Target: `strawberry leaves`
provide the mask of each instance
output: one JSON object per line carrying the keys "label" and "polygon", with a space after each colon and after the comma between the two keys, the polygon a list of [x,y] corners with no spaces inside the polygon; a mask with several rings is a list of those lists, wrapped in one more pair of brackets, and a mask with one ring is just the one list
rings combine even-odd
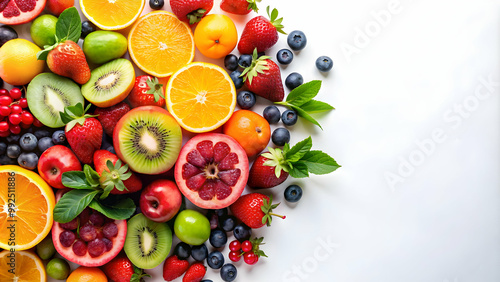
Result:
{"label": "strawberry leaves", "polygon": [[261,207],[261,211],[265,214],[262,218],[262,224],[267,224],[265,225],[270,226],[272,222],[272,216],[277,216],[283,219],[286,217],[272,213],[272,210],[279,206],[280,203],[276,204],[272,204],[272,194],[269,199],[268,201],[266,198],[262,198],[263,204]]}
{"label": "strawberry leaves", "polygon": [[270,13],[270,6],[268,6],[266,10],[269,17],[270,21],[274,27],[275,27],[278,32],[286,35],[286,32],[283,31],[284,26],[282,25],[283,18],[278,18],[278,11],[275,7]]}
{"label": "strawberry leaves", "polygon": [[162,90],[163,84],[160,84],[158,80],[158,78],[154,77],[156,78],[150,79],[152,78],[148,78],[146,82],[149,88],[151,88],[145,93],[149,94],[153,94],[154,96],[154,101],[157,103],[161,96],[161,98],[165,99],[165,97]]}
{"label": "strawberry leaves", "polygon": [[257,13],[258,13],[258,9],[257,4],[259,2],[261,2],[261,0],[245,0],[249,3],[247,9],[248,10],[252,10],[256,12]]}
{"label": "strawberry leaves", "polygon": [[64,124],[67,124],[66,128],[66,132],[70,131],[76,124],[79,124],[83,126],[84,123],[86,118],[96,117],[97,115],[84,114],[89,110],[91,106],[90,102],[84,110],[83,105],[84,104],[78,103],[74,106],[68,106],[64,108],[64,112],[59,112],[60,114],[61,119]]}

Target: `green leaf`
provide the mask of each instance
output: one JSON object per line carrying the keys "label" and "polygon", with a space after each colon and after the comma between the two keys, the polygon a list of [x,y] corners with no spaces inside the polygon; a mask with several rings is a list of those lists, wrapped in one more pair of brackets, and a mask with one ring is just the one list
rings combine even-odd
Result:
{"label": "green leaf", "polygon": [[90,189],[93,187],[88,182],[85,173],[82,171],[67,171],[69,172],[64,172],[61,177],[62,183],[65,187],[77,189]]}
{"label": "green leaf", "polygon": [[287,96],[286,101],[290,104],[296,106],[301,106],[309,101],[315,97],[318,93],[321,87],[321,80],[314,80],[309,82],[308,82],[301,85],[292,90]]}
{"label": "green leaf", "polygon": [[290,162],[294,165],[293,163],[301,159],[312,147],[312,139],[310,135],[309,137],[301,141],[296,144],[290,149],[288,151],[285,156],[285,159]]}
{"label": "green leaf", "polygon": [[81,34],[81,19],[79,15],[78,11],[74,6],[63,11],[60,15],[56,24],[56,35],[60,40],[64,40],[64,39],[73,41],[77,44]]}
{"label": "green leaf", "polygon": [[301,109],[309,113],[309,114],[313,113],[317,113],[329,111],[334,109],[334,107],[333,107],[327,103],[320,101],[318,101],[313,99],[300,106]]}
{"label": "green leaf", "polygon": [[89,166],[90,165],[85,164],[84,167],[84,171],[87,182],[93,187],[95,187],[99,186],[100,182],[99,181],[100,177],[98,173]]}
{"label": "green leaf", "polygon": [[304,162],[299,161],[294,163],[292,169],[289,170],[289,175],[294,178],[302,178],[309,177],[308,168]]}
{"label": "green leaf", "polygon": [[94,209],[100,212],[105,216],[112,219],[119,220],[124,220],[130,218],[136,210],[136,207],[132,199],[128,198],[123,198],[117,201],[117,197],[109,197],[105,200],[100,200],[96,198],[91,202],[89,206]]}
{"label": "green leaf", "polygon": [[54,220],[61,223],[66,223],[72,220],[78,216],[89,204],[99,192],[95,190],[71,190],[63,195],[60,200],[56,204],[53,212]]}
{"label": "green leaf", "polygon": [[331,173],[341,166],[337,164],[337,163],[332,157],[325,153],[321,151],[314,150],[306,153],[300,160],[300,162],[306,165],[309,172],[318,175]]}
{"label": "green leaf", "polygon": [[300,108],[301,107],[291,106],[292,109],[296,111],[299,116],[316,125],[322,129],[321,125],[310,115],[305,111]]}
{"label": "green leaf", "polygon": [[106,184],[105,188],[102,190],[104,191],[102,195],[101,193],[100,199],[106,199],[110,193],[113,189],[115,187],[113,182]]}

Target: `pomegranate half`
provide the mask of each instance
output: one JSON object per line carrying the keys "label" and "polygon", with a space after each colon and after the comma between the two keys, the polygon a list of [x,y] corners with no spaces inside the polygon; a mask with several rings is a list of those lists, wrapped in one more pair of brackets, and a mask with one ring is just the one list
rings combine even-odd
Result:
{"label": "pomegranate half", "polygon": [[0,0],[0,24],[15,25],[23,24],[29,22],[39,15],[43,10],[46,4],[46,0]]}

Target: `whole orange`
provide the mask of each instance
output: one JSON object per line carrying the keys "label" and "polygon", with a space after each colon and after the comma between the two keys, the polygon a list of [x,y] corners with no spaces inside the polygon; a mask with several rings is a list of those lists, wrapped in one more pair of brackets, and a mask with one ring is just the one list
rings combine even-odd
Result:
{"label": "whole orange", "polygon": [[249,110],[239,110],[234,112],[230,119],[223,125],[223,133],[228,135],[236,139],[246,152],[249,157],[256,155],[266,148],[269,142],[271,134],[270,126],[266,119],[254,112]]}
{"label": "whole orange", "polygon": [[96,267],[86,267],[80,266],[72,272],[69,276],[66,281],[69,282],[107,282],[108,280],[106,276],[102,270]]}
{"label": "whole orange", "polygon": [[42,72],[46,62],[42,60],[37,60],[36,55],[41,50],[37,45],[27,40],[18,38],[7,41],[0,49],[0,77],[6,82],[12,85],[23,85],[29,83],[34,77]]}
{"label": "whole orange", "polygon": [[198,24],[194,33],[194,41],[196,46],[201,53],[207,57],[217,59],[224,57],[230,53],[236,46],[238,39],[237,30],[233,21],[228,16],[219,14],[212,14],[203,18]]}

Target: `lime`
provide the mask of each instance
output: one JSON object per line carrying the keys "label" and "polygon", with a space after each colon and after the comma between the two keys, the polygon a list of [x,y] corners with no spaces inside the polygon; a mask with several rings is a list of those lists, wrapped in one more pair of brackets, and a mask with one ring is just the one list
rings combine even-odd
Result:
{"label": "lime", "polygon": [[54,258],[47,263],[46,270],[47,274],[51,277],[58,280],[64,280],[69,276],[70,272],[70,267],[67,261],[59,258]]}
{"label": "lime", "polygon": [[51,45],[55,44],[55,34],[57,19],[56,17],[52,15],[47,14],[39,17],[34,20],[31,26],[30,30],[31,38],[35,44],[42,48],[46,45]]}
{"label": "lime", "polygon": [[40,258],[44,260],[49,259],[54,255],[56,251],[54,245],[52,241],[52,236],[46,236],[36,247],[36,251]]}
{"label": "lime", "polygon": [[176,236],[182,241],[188,244],[193,245],[201,245],[209,238],[211,229],[210,224],[207,218],[202,214],[194,210],[182,210],[177,216],[174,223],[174,231]]}
{"label": "lime", "polygon": [[109,61],[122,57],[127,51],[127,39],[121,34],[117,32],[100,30],[92,32],[86,36],[83,45],[83,51],[87,59],[91,62],[97,64],[102,64]]}

